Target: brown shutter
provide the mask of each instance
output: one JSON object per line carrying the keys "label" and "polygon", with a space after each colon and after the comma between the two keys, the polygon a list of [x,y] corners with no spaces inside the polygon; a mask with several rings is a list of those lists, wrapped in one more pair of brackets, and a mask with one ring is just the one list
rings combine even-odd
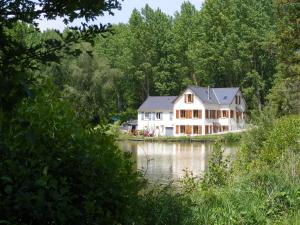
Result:
{"label": "brown shutter", "polygon": [[188,118],[192,118],[192,115],[193,111],[191,110],[187,111],[189,112],[189,114]]}
{"label": "brown shutter", "polygon": [[193,126],[188,125],[187,124],[185,128],[186,130],[186,134],[191,134],[191,127]]}
{"label": "brown shutter", "polygon": [[202,116],[202,110],[198,110],[198,118],[200,118],[201,120]]}
{"label": "brown shutter", "polygon": [[176,134],[179,134],[179,125],[176,125]]}
{"label": "brown shutter", "polygon": [[176,110],[176,117],[178,120],[179,116],[179,112],[180,114],[179,110]]}
{"label": "brown shutter", "polygon": [[186,104],[187,100],[187,95],[185,93],[184,97],[184,101]]}
{"label": "brown shutter", "polygon": [[202,134],[202,126],[198,126],[198,134]]}
{"label": "brown shutter", "polygon": [[234,116],[234,111],[232,110],[230,110],[230,118],[233,118]]}
{"label": "brown shutter", "polygon": [[217,118],[220,118],[221,116],[221,111],[219,109],[217,112]]}
{"label": "brown shutter", "polygon": [[191,100],[192,104],[194,101],[194,94],[192,94],[191,98],[192,102]]}

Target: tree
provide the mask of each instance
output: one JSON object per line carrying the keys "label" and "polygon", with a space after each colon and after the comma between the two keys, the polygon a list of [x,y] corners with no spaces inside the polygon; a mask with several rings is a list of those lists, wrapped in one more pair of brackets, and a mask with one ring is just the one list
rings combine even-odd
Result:
{"label": "tree", "polygon": [[[31,76],[27,74],[27,70],[36,69],[38,63],[45,63],[55,60],[59,60],[58,52],[64,50],[70,54],[79,54],[77,50],[70,52],[69,44],[77,41],[81,39],[87,40],[91,40],[95,33],[105,31],[107,27],[102,25],[98,26],[88,26],[87,23],[107,11],[111,14],[113,9],[120,9],[120,3],[116,0],[105,1],[105,0],[91,2],[87,0],[70,2],[63,2],[55,0],[45,1],[41,0],[35,1],[28,0],[22,1],[1,1],[0,8],[0,81],[1,85],[0,106],[1,111],[10,111],[18,101],[24,97],[29,95],[30,86],[34,81]],[[57,17],[63,17],[66,24],[72,22],[76,19],[84,19],[85,23],[80,27],[74,27],[73,29],[81,32],[70,32],[64,37],[60,34],[63,39],[51,39],[42,40],[28,44],[24,42],[23,36],[15,36],[15,31],[20,28],[16,25],[21,22],[32,27],[26,28],[27,36],[34,33],[37,28],[37,20],[43,17],[45,19],[54,19]]]}
{"label": "tree", "polygon": [[205,2],[202,9],[199,14],[198,40],[193,43],[189,52],[189,56],[194,68],[197,79],[200,84],[223,87],[234,86],[239,86],[242,82],[246,85],[241,88],[250,88],[247,75],[251,75],[251,71],[256,71],[257,75],[265,82],[264,89],[260,91],[258,101],[261,106],[264,102],[264,98],[272,83],[276,60],[275,49],[275,35],[276,15],[272,1],[258,1],[228,0],[224,1],[216,0],[210,0]]}
{"label": "tree", "polygon": [[107,136],[103,130],[85,129],[75,115],[73,108],[70,103],[58,95],[54,85],[43,85],[43,90],[36,98],[24,100],[16,111],[15,117],[11,120],[9,129],[2,133],[0,144],[0,208],[1,212],[0,221],[4,224],[135,224],[140,224],[139,197],[138,193],[143,185],[137,174],[132,168],[132,164],[117,147],[112,137]]}
{"label": "tree", "polygon": [[271,109],[275,115],[280,116],[290,114],[300,114],[300,92],[299,88],[300,82],[300,55],[299,51],[300,47],[299,38],[300,33],[299,28],[299,3],[296,1],[277,0],[277,6],[278,14],[280,18],[278,22],[278,32],[277,32],[279,56],[276,78],[270,94],[268,97],[269,101],[269,105],[268,109]]}

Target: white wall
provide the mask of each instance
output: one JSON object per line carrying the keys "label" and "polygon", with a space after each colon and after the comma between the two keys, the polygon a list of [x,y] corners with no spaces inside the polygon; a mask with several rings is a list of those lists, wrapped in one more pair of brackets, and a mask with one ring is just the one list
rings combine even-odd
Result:
{"label": "white wall", "polygon": [[[232,103],[233,104],[228,105],[208,104],[204,104],[195,94],[193,103],[185,103],[184,98],[184,94],[193,94],[193,93],[189,88],[174,102],[174,136],[181,136],[185,134],[176,134],[176,125],[198,125],[202,126],[202,134],[205,134],[205,125],[213,125],[213,122],[218,123],[222,126],[229,126],[229,131],[233,130],[237,130],[245,128],[245,120],[241,118],[238,124],[236,121],[236,111],[237,107],[241,112],[244,112],[246,108],[245,102],[242,96],[240,91],[236,94],[241,97],[241,104],[239,105],[235,104],[235,98]],[[229,114],[229,118],[209,119],[205,119],[205,110],[234,110],[234,117],[230,119],[230,112]],[[190,119],[182,118],[176,118],[176,110],[202,110],[202,119],[194,118]],[[190,135],[193,136],[193,134]]]}
{"label": "white wall", "polygon": [[[155,110],[151,111],[143,112],[138,112],[138,130],[147,130],[152,133],[156,136],[164,136],[166,131],[166,127],[174,127],[174,115],[173,111],[171,110]],[[149,112],[151,116],[151,118],[147,119],[144,117],[144,119],[142,119],[142,115],[144,112],[144,116],[147,112]],[[155,114],[159,112],[163,113],[162,114],[162,116],[160,120],[155,117]],[[172,120],[170,117],[170,113],[173,113],[172,116]],[[153,116],[154,114],[154,118]]]}

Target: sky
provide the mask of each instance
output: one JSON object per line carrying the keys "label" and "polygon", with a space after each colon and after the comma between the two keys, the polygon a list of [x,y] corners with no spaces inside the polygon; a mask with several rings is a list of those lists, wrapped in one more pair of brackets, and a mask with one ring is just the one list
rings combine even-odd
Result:
{"label": "sky", "polygon": [[[106,24],[109,23],[114,24],[123,23],[127,23],[130,17],[132,10],[135,8],[139,10],[145,6],[147,3],[151,8],[155,9],[160,8],[164,12],[169,15],[174,15],[175,12],[180,10],[181,4],[186,0],[124,0],[122,3],[122,10],[115,10],[115,16],[105,15],[99,18],[98,23]],[[65,28],[65,26],[60,18],[58,19],[49,21],[45,20],[37,21],[39,24],[39,28],[43,31],[47,29],[57,29],[61,31]],[[204,0],[188,0],[198,9],[200,9]],[[80,23],[78,21],[75,25]]]}

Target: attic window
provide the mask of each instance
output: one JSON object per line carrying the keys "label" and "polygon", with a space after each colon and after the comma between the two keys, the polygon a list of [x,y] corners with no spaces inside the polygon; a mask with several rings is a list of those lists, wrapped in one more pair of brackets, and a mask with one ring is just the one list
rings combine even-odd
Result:
{"label": "attic window", "polygon": [[185,97],[185,102],[188,103],[193,103],[194,98],[193,94],[186,94]]}
{"label": "attic window", "polygon": [[224,95],[223,100],[226,100],[227,98],[227,96],[225,96]]}

